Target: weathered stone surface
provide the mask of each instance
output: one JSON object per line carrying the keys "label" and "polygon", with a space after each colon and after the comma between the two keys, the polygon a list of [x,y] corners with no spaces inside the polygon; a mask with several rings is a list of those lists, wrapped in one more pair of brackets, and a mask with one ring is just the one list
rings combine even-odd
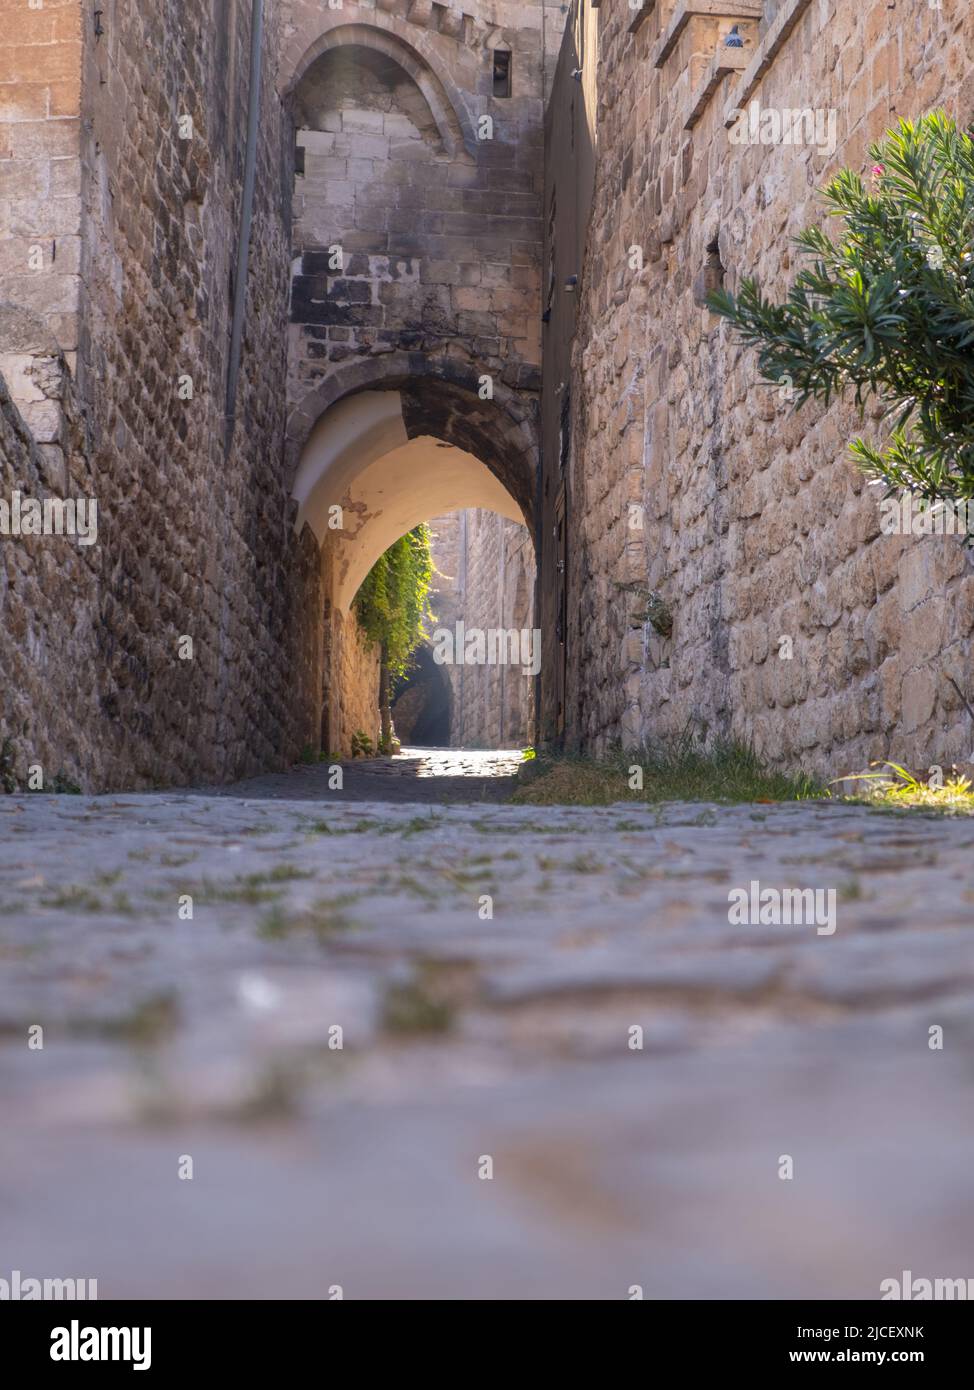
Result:
{"label": "weathered stone surface", "polygon": [[[544,69],[540,47],[541,5],[473,11],[462,48],[455,41],[464,28],[443,9],[438,32],[429,6],[354,6],[325,15],[317,5],[290,5],[290,34],[284,60],[300,155],[295,186],[289,352],[289,456],[295,463],[321,415],[356,389],[399,389],[407,434],[453,443],[478,459],[500,479],[527,518],[533,514],[537,444],[535,414],[540,371],[541,121]],[[454,736],[464,743],[497,746],[526,739],[530,712],[526,692],[509,690],[498,671],[452,669]],[[504,557],[523,548],[495,542],[493,528],[483,522],[485,557],[468,581],[473,587],[467,621],[485,628],[499,626],[494,595],[509,586]],[[326,669],[328,743],[347,753],[349,729],[342,707],[374,703],[374,674],[362,667],[362,689],[342,693]],[[514,97],[494,99],[489,81],[494,46],[514,49]],[[357,490],[352,482],[341,504],[368,519],[389,501]],[[343,624],[331,627],[329,669],[351,674],[352,663],[341,652]],[[341,570],[344,530],[323,541],[334,570]],[[325,563],[325,603],[341,606],[329,586]]]}
{"label": "weathered stone surface", "polygon": [[[706,274],[735,290],[744,275],[756,276],[768,297],[781,299],[797,268],[791,239],[801,227],[823,221],[816,190],[844,164],[868,174],[868,147],[895,119],[943,106],[966,127],[974,113],[969,57],[974,43],[974,12],[915,0],[898,4],[895,34],[885,0],[850,6],[768,0],[760,26],[744,24],[746,69],[723,73],[688,134],[685,115],[701,79],[696,65],[716,61],[731,20],[691,19],[658,67],[674,6],[652,7],[634,35],[627,0],[604,0],[595,18],[581,7],[567,31],[548,117],[547,209],[552,318],[545,341],[545,537],[552,535],[561,488],[569,536],[567,647],[557,650],[557,581],[547,572],[542,587],[546,659],[541,728],[557,732],[561,710],[568,740],[599,749],[622,734],[630,744],[695,728],[753,740],[768,759],[837,776],[889,755],[920,770],[949,763],[972,736],[970,716],[960,716],[948,672],[972,701],[974,663],[959,634],[969,612],[970,556],[957,538],[880,535],[879,490],[865,487],[845,449],[856,433],[879,434],[875,411],[862,423],[848,405],[791,411],[787,390],[760,383],[754,353],[736,346],[733,331],[694,301],[694,285]],[[733,144],[727,114],[753,100],[776,114],[802,107],[834,121],[836,143]],[[642,613],[647,590],[660,592],[674,614],[673,634],[657,650],[626,638],[653,634]],[[562,286],[572,271],[581,279],[571,295]],[[791,659],[779,657],[781,639],[790,638]],[[567,690],[562,696],[556,666],[562,660]]]}
{"label": "weathered stone surface", "polygon": [[[441,629],[456,634],[458,622],[464,624],[463,632],[498,630],[525,632],[533,643],[535,570],[533,541],[528,529],[493,513],[477,509],[431,519],[432,551],[435,569],[431,600],[436,621],[431,626],[431,635]],[[450,744],[457,747],[491,749],[526,746],[533,739],[534,681],[518,664],[463,665],[454,661],[441,667],[451,686]]]}
{"label": "weathered stone surface", "polygon": [[[208,794],[1,798],[4,985],[0,993],[4,1246],[10,1267],[97,1278],[99,1297],[325,1297],[339,1283],[346,1297],[627,1298],[634,1283],[650,1298],[879,1298],[881,1281],[904,1270],[967,1277],[974,1232],[968,1195],[974,1133],[968,1104],[974,965],[969,906],[970,821],[906,818],[829,805],[536,808],[483,804],[482,774],[514,767],[515,756],[411,755],[348,767],[344,790],[329,789],[326,768],[307,768]],[[837,889],[835,935],[819,936],[813,926],[731,925],[727,891],[750,882]],[[442,792],[451,767],[473,805],[414,804]],[[187,1260],[203,1223],[207,1260]],[[29,1026],[44,1027],[44,1049],[27,1047]],[[180,1154],[193,1157],[193,1181],[179,1181]],[[193,894],[193,920],[179,920],[180,895]],[[794,1180],[778,1178],[781,1154],[793,1157]],[[492,1180],[478,1180],[483,1155],[493,1158]],[[943,1049],[929,1047],[931,1027],[943,1028]]]}

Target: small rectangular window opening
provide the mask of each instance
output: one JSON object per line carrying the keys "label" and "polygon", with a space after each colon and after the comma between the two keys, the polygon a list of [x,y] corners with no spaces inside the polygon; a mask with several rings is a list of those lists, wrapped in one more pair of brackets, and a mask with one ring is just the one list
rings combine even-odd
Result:
{"label": "small rectangular window opening", "polygon": [[512,52],[499,50],[494,52],[493,59],[493,97],[498,98],[511,97],[512,63]]}

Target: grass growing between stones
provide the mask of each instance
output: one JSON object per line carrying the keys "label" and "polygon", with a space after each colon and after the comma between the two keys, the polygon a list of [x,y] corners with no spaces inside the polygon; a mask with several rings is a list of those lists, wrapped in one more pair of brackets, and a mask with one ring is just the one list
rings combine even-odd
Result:
{"label": "grass growing between stones", "polygon": [[239,903],[253,905],[276,900],[283,896],[285,889],[280,886],[294,881],[312,878],[313,873],[289,864],[282,864],[264,873],[255,873],[220,882],[207,879],[188,885],[174,885],[172,889],[159,890],[153,896],[159,899],[169,898],[174,893],[188,893],[197,903],[209,905],[217,903]]}
{"label": "grass growing between stones", "polygon": [[333,824],[323,820],[315,821],[308,826],[308,833],[314,835],[343,835],[374,832],[385,835],[399,834],[404,838],[436,828],[442,824],[442,817],[435,815],[431,810],[428,814],[414,817],[404,821],[396,819],[388,821],[364,818],[358,820],[351,825]]}
{"label": "grass growing between stones", "polygon": [[387,986],[382,1004],[381,1021],[384,1032],[405,1038],[447,1033],[455,1027],[460,1009],[474,1000],[478,990],[477,968],[472,962],[465,960],[437,960],[426,958],[416,962],[413,975],[406,979],[391,981]]}
{"label": "grass growing between stones", "polygon": [[63,1026],[65,1033],[71,1036],[121,1042],[140,1047],[152,1047],[167,1040],[175,1033],[180,1021],[180,1008],[175,992],[167,989],[156,992],[135,1003],[125,1012],[103,1017],[69,1019]]}
{"label": "grass growing between stones", "polygon": [[[515,805],[609,805],[620,802],[651,804],[672,800],[730,803],[798,801],[829,796],[827,789],[805,774],[790,775],[766,769],[752,748],[733,742],[718,742],[707,748],[684,737],[670,744],[630,753],[619,752],[604,760],[567,756],[540,755],[522,766],[523,785],[511,797]],[[632,771],[640,768],[642,787],[638,786],[639,779]]]}
{"label": "grass growing between stones", "polygon": [[311,934],[320,941],[326,942],[338,934],[354,928],[356,924],[345,914],[344,908],[357,901],[360,895],[356,893],[343,894],[332,901],[321,900],[306,908],[294,910],[278,904],[264,914],[258,926],[258,935],[265,940],[281,940],[303,933]]}
{"label": "grass growing between stones", "polygon": [[104,898],[94,892],[92,888],[82,885],[73,885],[60,889],[57,893],[39,898],[40,906],[58,909],[96,914],[110,912],[122,915],[130,915],[135,912],[135,908],[128,895],[120,891],[108,898]]}
{"label": "grass growing between stones", "polygon": [[969,779],[956,774],[947,778],[938,786],[920,780],[900,765],[890,762],[872,764],[875,770],[840,780],[859,784],[859,795],[842,799],[884,810],[901,811],[938,811],[950,814],[974,814],[974,787]]}
{"label": "grass growing between stones", "polygon": [[445,1033],[451,1029],[454,1018],[454,1006],[446,999],[437,997],[426,981],[418,979],[393,983],[388,988],[383,1002],[382,1023],[385,1031],[400,1035],[416,1035]]}
{"label": "grass growing between stones", "polygon": [[[542,754],[524,763],[519,771],[522,783],[511,798],[513,805],[605,806],[621,802],[657,804],[669,801],[766,804],[811,800],[834,800],[888,811],[974,814],[974,783],[954,771],[940,787],[920,780],[898,764],[887,762],[872,764],[870,772],[844,776],[829,787],[804,773],[790,774],[767,769],[752,748],[732,741],[717,742],[707,748],[687,736],[656,748],[629,753],[617,752],[604,760]],[[713,824],[710,813],[705,810],[695,824]],[[855,794],[842,796],[840,788],[855,784]],[[633,771],[640,768],[642,787]]]}

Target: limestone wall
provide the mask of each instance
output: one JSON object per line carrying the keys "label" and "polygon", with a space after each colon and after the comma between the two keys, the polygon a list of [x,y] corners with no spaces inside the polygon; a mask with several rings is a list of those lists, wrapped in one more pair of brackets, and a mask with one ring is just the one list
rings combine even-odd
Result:
{"label": "limestone wall", "polygon": [[[76,767],[86,788],[218,779],[285,763],[318,738],[322,616],[317,549],[310,537],[292,538],[293,508],[283,465],[291,180],[289,123],[276,89],[281,13],[272,2],[266,8],[256,192],[236,428],[226,444],[228,345],[246,130],[251,6],[241,0],[192,0],[154,5],[115,0],[101,8],[98,33],[88,6],[72,81],[81,89],[81,282],[78,294],[77,389],[86,437],[75,442],[71,470],[87,476],[99,506],[99,540],[87,562],[95,567],[94,594],[61,659],[23,648],[17,682],[4,662],[3,716],[8,728],[25,702],[40,712],[48,700],[94,712],[81,728],[53,721],[47,757]],[[28,137],[31,122],[9,125],[0,136],[14,152],[50,147],[71,164],[68,125],[53,115]],[[36,621],[68,633],[75,599],[70,570],[53,566]],[[4,277],[6,300],[41,311],[61,348],[74,351],[74,322],[48,314],[33,282]],[[3,9],[8,29],[26,33],[36,18],[25,4]],[[22,542],[3,539],[5,567],[20,568]],[[44,439],[55,449],[60,426],[45,406]],[[3,254],[11,256],[16,226],[6,221]],[[86,655],[67,655],[77,639]]]}
{"label": "limestone wall", "polygon": [[[27,0],[6,0],[0,8],[3,40],[0,50],[0,303],[12,302],[35,313],[57,341],[74,370],[79,338],[81,247],[81,124],[82,0],[46,0],[42,7],[30,8]],[[5,359],[12,347],[0,337],[0,370],[6,375],[12,395],[22,405],[16,372]],[[37,412],[27,407],[24,416],[33,427]],[[90,26],[90,10],[84,10]]]}
{"label": "limestone wall", "polygon": [[[634,11],[622,0],[604,0],[598,12],[597,176],[581,281],[572,375],[567,696],[568,738],[598,749],[615,737],[631,744],[687,725],[750,739],[772,759],[836,775],[888,754],[919,769],[971,758],[974,730],[951,677],[970,700],[974,691],[974,573],[956,539],[879,536],[879,502],[847,458],[846,445],[860,427],[850,407],[789,409],[783,393],[758,381],[755,360],[699,302],[707,285],[755,273],[770,294],[781,297],[795,272],[794,232],[822,217],[815,190],[842,164],[865,170],[868,143],[898,118],[943,105],[968,125],[974,115],[974,13],[968,4],[902,0],[892,11],[884,0],[778,0],[746,20],[689,17],[671,2]],[[807,107],[835,117],[836,145],[731,144],[728,123],[752,99],[777,110]],[[672,638],[661,637],[646,620],[646,591],[659,591],[673,615]],[[745,50],[729,58],[723,41],[735,21],[746,38]],[[549,428],[544,447],[546,475],[559,456]],[[633,246],[643,255],[643,270],[630,268]]]}
{"label": "limestone wall", "polygon": [[379,648],[365,638],[353,611],[345,615],[336,608],[325,614],[325,702],[321,743],[323,752],[348,758],[352,753],[352,740],[357,733],[364,734],[376,749],[382,734],[378,700],[379,688]]}
{"label": "limestone wall", "polygon": [[[501,480],[527,516],[534,503],[539,367],[542,153],[542,111],[548,61],[557,46],[561,18],[547,6],[472,3],[462,11],[399,0],[346,4],[334,14],[304,0],[292,0],[285,57],[285,93],[295,121],[294,260],[290,313],[288,458],[297,473],[304,448],[323,412],[351,391],[400,388],[406,434],[447,441],[479,458]],[[510,62],[508,93],[494,88],[498,54]]]}
{"label": "limestone wall", "polygon": [[[334,366],[399,350],[452,355],[513,386],[537,388],[543,80],[543,10],[541,5],[468,5],[464,12],[402,0],[344,5],[340,13],[322,14],[322,7],[297,0],[290,7],[290,38],[285,56],[292,78],[289,96],[297,129],[290,393],[296,407]],[[501,48],[512,55],[511,95],[494,97],[492,55]]]}

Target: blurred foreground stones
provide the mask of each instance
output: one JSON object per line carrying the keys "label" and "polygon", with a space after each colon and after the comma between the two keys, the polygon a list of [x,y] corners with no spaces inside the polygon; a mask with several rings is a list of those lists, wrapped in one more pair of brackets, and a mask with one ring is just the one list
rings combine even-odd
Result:
{"label": "blurred foreground stones", "polygon": [[[19,796],[0,798],[0,982],[0,1275],[97,1278],[101,1298],[324,1298],[339,1284],[346,1298],[621,1298],[641,1284],[646,1298],[876,1298],[887,1276],[967,1277],[974,1273],[974,946],[974,825],[825,805],[550,808],[398,801],[375,763],[373,802],[327,791],[322,769],[295,771],[287,794],[255,782],[235,795]],[[837,931],[829,938],[809,926],[730,926],[727,893],[749,883],[837,890]],[[794,1180],[778,1179],[780,1156],[793,1157]],[[180,896],[193,896],[193,920],[179,920]],[[32,1025],[43,1027],[43,1051],[27,1047]],[[928,1047],[930,1027],[943,1027],[943,1050]],[[177,1176],[185,1155],[193,1159],[192,1181]],[[483,1156],[493,1159],[493,1179],[478,1178]]]}

